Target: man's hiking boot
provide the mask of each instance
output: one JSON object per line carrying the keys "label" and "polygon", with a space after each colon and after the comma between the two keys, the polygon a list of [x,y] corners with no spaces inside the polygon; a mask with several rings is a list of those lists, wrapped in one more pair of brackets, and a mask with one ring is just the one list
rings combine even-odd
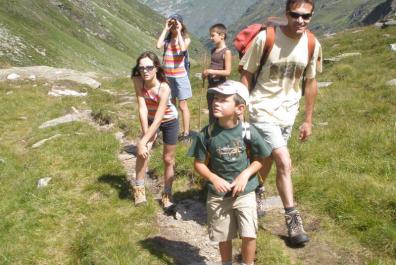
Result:
{"label": "man's hiking boot", "polygon": [[143,186],[133,186],[133,193],[135,206],[138,206],[143,204],[147,202],[145,192],[145,187]]}
{"label": "man's hiking boot", "polygon": [[172,197],[171,194],[163,192],[161,198],[161,203],[163,207],[165,213],[170,213],[174,209],[174,205],[172,201]]}
{"label": "man's hiking boot", "polygon": [[265,208],[265,187],[263,186],[258,186],[255,191],[256,195],[257,210],[257,214],[259,218],[265,216],[266,213]]}
{"label": "man's hiking boot", "polygon": [[285,217],[286,225],[288,229],[288,234],[290,242],[293,245],[302,245],[310,240],[309,239],[309,238],[303,227],[302,220],[298,210],[293,210],[292,212],[288,213],[285,214]]}

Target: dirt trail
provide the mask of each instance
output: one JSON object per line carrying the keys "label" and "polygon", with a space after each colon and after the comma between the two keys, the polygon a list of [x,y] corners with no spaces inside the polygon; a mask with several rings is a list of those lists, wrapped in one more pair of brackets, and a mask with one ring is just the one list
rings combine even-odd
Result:
{"label": "dirt trail", "polygon": [[[173,258],[176,264],[185,265],[210,265],[219,264],[220,260],[217,244],[209,240],[206,227],[206,210],[204,204],[197,198],[189,198],[177,202],[176,210],[176,214],[172,216],[166,215],[161,211],[157,213],[157,223],[159,230],[158,234],[145,241],[162,253]],[[274,209],[267,212],[265,217],[261,219],[259,224],[261,232],[264,229],[276,237],[283,246],[283,251],[285,255],[290,257],[292,264],[302,264],[307,265],[326,264],[330,265],[343,264],[357,265],[364,264],[362,260],[363,253],[353,253],[324,239],[331,238],[324,229],[321,229],[320,220],[316,217],[303,212],[305,227],[310,236],[310,242],[304,247],[296,248],[289,245],[286,237],[287,231],[284,222],[283,209]],[[134,178],[135,174],[135,146],[133,142],[123,143],[125,147],[119,157],[123,164],[127,173],[128,179]],[[146,179],[146,186],[154,197],[155,199],[159,200],[161,195],[162,185],[161,180],[152,178],[149,173]]]}

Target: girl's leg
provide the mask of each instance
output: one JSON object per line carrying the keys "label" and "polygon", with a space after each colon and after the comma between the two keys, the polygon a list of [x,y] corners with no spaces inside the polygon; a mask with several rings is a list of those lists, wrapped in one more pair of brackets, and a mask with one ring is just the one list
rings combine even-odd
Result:
{"label": "girl's leg", "polygon": [[138,156],[136,160],[136,167],[135,165],[136,177],[135,181],[133,184],[133,192],[135,204],[136,206],[147,201],[146,199],[144,181],[147,167],[149,159],[145,159],[139,156]]}
{"label": "girl's leg", "polygon": [[230,239],[229,241],[219,242],[219,247],[221,258],[222,263],[228,264],[226,263],[228,262],[232,262],[232,242]]}
{"label": "girl's leg", "polygon": [[184,136],[188,136],[189,135],[190,127],[190,113],[188,107],[187,100],[179,100],[179,107],[182,113],[183,127],[183,134]]}
{"label": "girl's leg", "polygon": [[174,178],[175,152],[176,154],[176,145],[166,144],[164,144],[163,154],[164,170],[164,191],[162,197],[162,203],[164,207],[164,208],[168,208],[172,206],[173,205],[171,196],[172,194],[172,185]]}
{"label": "girl's leg", "polygon": [[254,264],[255,255],[256,247],[256,239],[254,238],[242,237],[242,259],[244,264],[251,265],[249,264]]}

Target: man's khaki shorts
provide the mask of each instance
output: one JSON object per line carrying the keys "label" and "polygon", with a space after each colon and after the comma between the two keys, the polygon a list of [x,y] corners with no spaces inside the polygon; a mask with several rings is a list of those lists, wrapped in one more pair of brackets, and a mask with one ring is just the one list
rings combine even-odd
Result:
{"label": "man's khaki shorts", "polygon": [[254,191],[247,194],[236,197],[221,197],[214,195],[209,192],[207,200],[208,222],[209,237],[213,241],[222,242],[231,240],[238,237],[238,234],[241,237],[256,238],[258,228],[256,202],[256,196]]}

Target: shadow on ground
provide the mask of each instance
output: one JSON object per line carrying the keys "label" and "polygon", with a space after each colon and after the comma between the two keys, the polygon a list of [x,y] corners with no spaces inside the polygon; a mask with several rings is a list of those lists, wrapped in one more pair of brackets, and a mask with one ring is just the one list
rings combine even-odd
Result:
{"label": "shadow on ground", "polygon": [[130,190],[130,184],[126,176],[127,175],[115,175],[107,174],[99,177],[98,180],[101,183],[105,183],[110,185],[110,186],[118,191],[119,197],[121,199],[131,199],[132,194]]}
{"label": "shadow on ground", "polygon": [[206,264],[206,259],[199,254],[199,249],[185,242],[181,241],[174,241],[166,239],[167,238],[156,236],[158,237],[148,238],[139,242],[141,246],[148,250],[152,254],[163,260],[166,260],[165,256],[172,258],[173,262],[167,261],[167,264],[175,264],[179,265],[192,264]]}

